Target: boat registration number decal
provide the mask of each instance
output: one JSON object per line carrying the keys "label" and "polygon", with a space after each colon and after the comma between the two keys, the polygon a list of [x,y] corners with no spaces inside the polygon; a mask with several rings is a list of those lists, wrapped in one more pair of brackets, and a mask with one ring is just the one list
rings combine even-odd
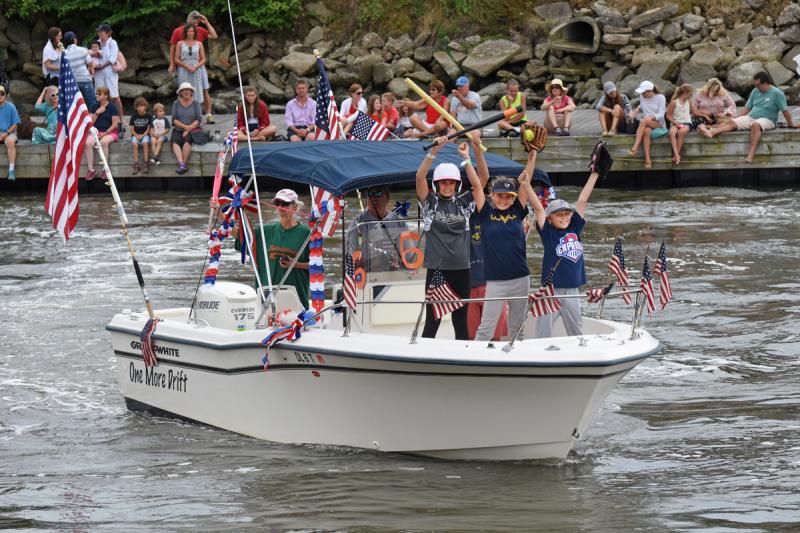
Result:
{"label": "boat registration number decal", "polygon": [[325,364],[325,360],[323,356],[319,354],[314,354],[307,352],[302,352],[294,351],[293,353],[297,362],[303,363],[316,364]]}
{"label": "boat registration number decal", "polygon": [[176,371],[172,369],[165,371],[158,370],[157,367],[145,367],[144,369],[138,368],[132,361],[129,366],[129,378],[132,383],[141,384],[147,386],[180,392],[187,392],[188,380],[188,375],[182,370]]}

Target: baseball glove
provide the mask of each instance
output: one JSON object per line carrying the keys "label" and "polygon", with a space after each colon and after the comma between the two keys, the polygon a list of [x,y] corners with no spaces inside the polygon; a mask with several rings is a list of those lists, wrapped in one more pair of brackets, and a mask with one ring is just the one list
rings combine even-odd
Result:
{"label": "baseball glove", "polygon": [[597,172],[600,178],[604,178],[608,175],[613,163],[613,159],[608,150],[605,143],[601,141],[598,141],[593,150],[588,167],[591,172]]}
{"label": "baseball glove", "polygon": [[535,122],[527,122],[521,126],[520,139],[523,146],[527,153],[533,150],[540,152],[545,148],[548,136],[547,130],[544,126],[540,125]]}

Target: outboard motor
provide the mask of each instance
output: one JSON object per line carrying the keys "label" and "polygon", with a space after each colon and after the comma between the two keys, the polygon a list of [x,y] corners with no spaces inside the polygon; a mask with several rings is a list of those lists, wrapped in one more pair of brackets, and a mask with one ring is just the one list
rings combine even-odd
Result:
{"label": "outboard motor", "polygon": [[242,331],[255,329],[255,324],[262,307],[257,294],[253,287],[241,283],[222,281],[218,281],[213,285],[203,285],[198,291],[195,307],[195,317],[199,320],[205,321],[210,326],[225,329]]}

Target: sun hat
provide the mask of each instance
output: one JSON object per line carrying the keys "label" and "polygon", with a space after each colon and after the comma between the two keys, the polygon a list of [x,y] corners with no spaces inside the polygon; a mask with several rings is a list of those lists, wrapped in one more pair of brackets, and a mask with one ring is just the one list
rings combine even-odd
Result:
{"label": "sun hat", "polygon": [[561,80],[557,78],[555,78],[545,85],[545,92],[549,92],[552,86],[559,86],[562,90],[564,92],[568,91]]}
{"label": "sun hat", "polygon": [[562,199],[556,199],[549,203],[546,209],[546,216],[562,211],[574,211],[574,210],[569,203]]}
{"label": "sun hat", "polygon": [[299,197],[296,192],[291,189],[286,188],[278,191],[273,199],[273,203],[276,201],[281,201],[291,203],[296,203]]}
{"label": "sun hat", "polygon": [[470,80],[465,76],[463,75],[459,77],[458,77],[455,83],[457,87],[468,85],[470,84]]}
{"label": "sun hat", "polygon": [[104,24],[100,24],[97,28],[96,31],[101,32],[112,32],[112,28],[109,24],[103,23]]}
{"label": "sun hat", "polygon": [[67,31],[63,36],[63,40],[69,43],[70,44],[72,44],[76,37],[75,33],[71,31]]}
{"label": "sun hat", "polygon": [[640,83],[639,87],[635,90],[636,93],[641,94],[642,94],[647,91],[652,91],[655,87],[654,85],[651,81],[645,80]]}
{"label": "sun hat", "polygon": [[617,90],[616,85],[611,81],[607,81],[603,84],[603,88],[604,92],[608,94]]}
{"label": "sun hat", "polygon": [[492,189],[492,193],[503,193],[512,194],[516,196],[518,192],[517,184],[515,180],[508,178],[498,178],[493,182]]}
{"label": "sun hat", "polygon": [[194,94],[195,90],[191,83],[187,82],[183,82],[176,91],[176,94],[180,95],[181,91],[188,89],[192,91]]}
{"label": "sun hat", "polygon": [[452,163],[441,163],[435,168],[432,182],[444,180],[454,180],[460,182],[461,178],[460,172],[457,166]]}

